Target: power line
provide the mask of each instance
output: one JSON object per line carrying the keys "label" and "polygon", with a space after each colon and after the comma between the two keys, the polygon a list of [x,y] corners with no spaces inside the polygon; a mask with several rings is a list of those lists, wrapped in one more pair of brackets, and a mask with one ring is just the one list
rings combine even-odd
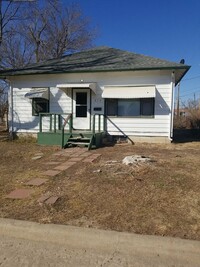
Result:
{"label": "power line", "polygon": [[200,92],[200,90],[196,90],[198,91],[192,91],[189,93],[182,95],[180,95],[180,97],[184,97],[195,93]]}
{"label": "power line", "polygon": [[200,75],[199,75],[197,76],[196,76],[189,78],[181,80],[181,82],[182,82],[195,79],[200,78]]}
{"label": "power line", "polygon": [[193,91],[200,88],[200,86],[197,87],[189,88],[185,90],[184,89],[184,93],[189,91]]}

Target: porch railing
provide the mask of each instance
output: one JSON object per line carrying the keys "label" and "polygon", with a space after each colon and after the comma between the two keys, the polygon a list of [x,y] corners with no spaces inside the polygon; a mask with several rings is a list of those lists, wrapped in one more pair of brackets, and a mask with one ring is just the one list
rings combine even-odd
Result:
{"label": "porch railing", "polygon": [[[40,133],[49,131],[55,133],[60,132],[61,134],[61,144],[63,148],[64,146],[64,135],[66,128],[67,125],[68,127],[68,132],[71,136],[76,130],[73,126],[73,118],[72,113],[40,113],[39,116],[39,131]],[[110,118],[103,114],[95,114],[93,115],[92,116],[92,121],[91,128],[90,132],[94,135],[95,133],[106,132],[107,130],[107,123],[108,121],[124,136],[128,138],[126,134],[113,122]],[[48,118],[49,116],[49,120],[42,121],[45,119],[43,118]]]}
{"label": "porch railing", "polygon": [[94,135],[97,132],[102,132],[102,131],[104,132],[106,127],[105,126],[105,115],[103,114],[94,114],[92,118],[93,118],[92,121],[92,131]]}
{"label": "porch railing", "polygon": [[[63,126],[64,125],[68,124],[69,126],[69,131],[72,131],[72,117],[70,113],[39,113],[39,132],[49,131],[55,133],[62,130]],[[49,118],[49,120],[46,120],[45,123],[46,124],[44,128],[44,123],[43,119],[45,118]],[[67,118],[70,116],[70,119]]]}
{"label": "porch railing", "polygon": [[69,131],[70,135],[72,134],[73,124],[73,118],[71,112],[64,121],[62,128],[61,141],[61,146],[63,149],[65,145],[64,140],[64,133],[66,124],[69,124]]}
{"label": "porch railing", "polygon": [[[72,113],[39,113],[39,132],[49,131],[52,132],[56,133],[58,131],[64,130],[67,124],[69,127],[68,129],[71,134],[73,130],[76,130],[73,127],[73,122]],[[94,114],[92,117],[92,129],[91,129],[93,133],[98,132],[105,131],[105,115],[103,114]],[[43,121],[44,118],[49,118],[49,120]],[[44,125],[44,124],[46,124],[45,128]]]}

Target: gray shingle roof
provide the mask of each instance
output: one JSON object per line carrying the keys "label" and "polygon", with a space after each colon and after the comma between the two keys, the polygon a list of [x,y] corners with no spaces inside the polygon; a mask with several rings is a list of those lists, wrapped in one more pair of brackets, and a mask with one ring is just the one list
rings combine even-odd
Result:
{"label": "gray shingle roof", "polygon": [[0,76],[8,76],[38,74],[66,73],[87,72],[112,71],[127,71],[162,69],[166,69],[179,70],[179,76],[178,80],[180,80],[188,70],[191,67],[186,65],[156,58],[134,53],[112,48],[108,47],[97,47],[92,49],[68,55],[62,57],[57,59],[49,60],[45,62],[30,65],[21,69],[8,70],[4,71],[0,71]]}

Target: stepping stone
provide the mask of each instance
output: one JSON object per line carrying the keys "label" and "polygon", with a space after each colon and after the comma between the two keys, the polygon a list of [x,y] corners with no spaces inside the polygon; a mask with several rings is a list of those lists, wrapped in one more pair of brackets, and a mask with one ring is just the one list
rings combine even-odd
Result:
{"label": "stepping stone", "polygon": [[61,162],[51,161],[50,162],[46,162],[43,164],[48,165],[56,165],[60,163]]}
{"label": "stepping stone", "polygon": [[51,195],[42,195],[38,200],[38,202],[42,203],[51,197],[49,196]]}
{"label": "stepping stone", "polygon": [[30,189],[17,189],[13,191],[6,196],[6,198],[17,199],[22,199],[30,197],[30,196],[34,191]]}
{"label": "stepping stone", "polygon": [[77,162],[72,162],[74,161],[70,162],[68,161],[54,168],[55,170],[59,170],[62,171],[66,170],[75,164]]}
{"label": "stepping stone", "polygon": [[77,162],[82,160],[82,158],[78,157],[71,157],[69,160],[69,162]]}
{"label": "stepping stone", "polygon": [[45,203],[48,204],[53,204],[60,198],[56,196],[52,196],[46,200]]}
{"label": "stepping stone", "polygon": [[53,177],[59,174],[61,171],[51,170],[50,170],[43,172],[42,175],[47,175]]}
{"label": "stepping stone", "polygon": [[43,184],[47,181],[49,180],[47,179],[35,178],[37,179],[33,179],[29,181],[26,183],[25,182],[26,185],[35,186],[39,186]]}
{"label": "stepping stone", "polygon": [[81,156],[87,157],[92,155],[92,153],[90,152],[84,152]]}
{"label": "stepping stone", "polygon": [[83,160],[83,162],[87,163],[91,163],[99,157],[102,155],[100,154],[92,154],[92,155]]}
{"label": "stepping stone", "polygon": [[82,161],[85,163],[91,163],[97,158],[87,158]]}
{"label": "stepping stone", "polygon": [[38,202],[42,203],[46,200],[51,197],[47,192],[46,194],[42,195],[38,200]]}

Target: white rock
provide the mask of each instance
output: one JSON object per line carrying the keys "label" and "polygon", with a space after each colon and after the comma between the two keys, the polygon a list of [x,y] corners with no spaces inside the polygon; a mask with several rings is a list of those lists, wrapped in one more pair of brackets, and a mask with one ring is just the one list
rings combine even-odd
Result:
{"label": "white rock", "polygon": [[123,164],[128,165],[135,164],[135,165],[139,163],[145,163],[150,161],[152,160],[148,157],[143,156],[139,155],[134,155],[130,156],[126,156],[122,161]]}

